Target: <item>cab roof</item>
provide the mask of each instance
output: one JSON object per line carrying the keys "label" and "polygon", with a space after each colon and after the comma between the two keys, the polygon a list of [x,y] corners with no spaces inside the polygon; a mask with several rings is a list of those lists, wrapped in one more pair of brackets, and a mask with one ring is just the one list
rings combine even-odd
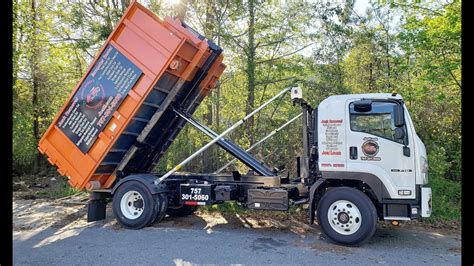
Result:
{"label": "cab roof", "polygon": [[336,95],[330,96],[323,101],[343,101],[351,99],[357,99],[361,98],[372,99],[388,99],[399,100],[403,99],[401,95],[397,94],[396,96],[392,96],[392,93],[368,93],[364,94],[352,94]]}

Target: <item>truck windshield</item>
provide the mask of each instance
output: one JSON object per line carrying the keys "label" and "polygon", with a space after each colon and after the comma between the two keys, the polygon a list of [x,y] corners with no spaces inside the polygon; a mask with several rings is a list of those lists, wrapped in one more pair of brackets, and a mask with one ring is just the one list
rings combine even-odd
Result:
{"label": "truck windshield", "polygon": [[[358,112],[354,110],[354,103],[350,103],[350,125],[352,131],[364,132],[381,137],[403,144],[403,140],[395,138],[395,132],[394,109],[397,104],[393,102],[378,102],[374,101],[372,104],[372,110],[368,112]],[[405,125],[403,128],[405,129]]]}

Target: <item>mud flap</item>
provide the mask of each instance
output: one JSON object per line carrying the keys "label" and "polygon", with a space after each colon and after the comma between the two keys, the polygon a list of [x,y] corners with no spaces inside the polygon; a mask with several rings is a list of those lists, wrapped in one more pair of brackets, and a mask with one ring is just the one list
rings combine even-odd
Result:
{"label": "mud flap", "polygon": [[315,213],[316,207],[317,209],[316,203],[314,199],[314,196],[316,191],[321,185],[325,183],[326,179],[322,178],[320,178],[311,186],[310,191],[310,196],[309,205],[308,212],[309,210],[308,217],[309,217],[308,221],[310,225],[314,223]]}
{"label": "mud flap", "polygon": [[107,203],[106,198],[110,196],[110,194],[108,193],[92,192],[89,197],[87,216],[87,222],[91,222],[100,220],[104,220],[106,216],[106,207]]}

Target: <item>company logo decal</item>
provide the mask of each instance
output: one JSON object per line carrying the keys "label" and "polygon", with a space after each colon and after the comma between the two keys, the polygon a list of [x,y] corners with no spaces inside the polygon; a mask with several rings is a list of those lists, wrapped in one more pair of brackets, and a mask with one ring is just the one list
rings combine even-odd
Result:
{"label": "company logo decal", "polygon": [[102,85],[102,84],[94,82],[94,80],[92,80],[87,83],[82,91],[81,96],[85,104],[88,108],[96,109],[101,106],[105,97],[105,91]]}
{"label": "company logo decal", "polygon": [[379,157],[374,157],[378,154],[379,150],[379,146],[377,142],[378,138],[365,137],[367,138],[363,138],[364,142],[361,147],[362,151],[365,156],[366,157],[362,156],[360,160],[366,160],[379,161],[382,159]]}

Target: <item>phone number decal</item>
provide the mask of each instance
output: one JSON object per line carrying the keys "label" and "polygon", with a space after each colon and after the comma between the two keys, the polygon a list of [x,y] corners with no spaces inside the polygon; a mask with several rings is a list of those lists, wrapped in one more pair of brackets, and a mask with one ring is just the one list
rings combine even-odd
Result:
{"label": "phone number decal", "polygon": [[200,188],[191,188],[190,194],[181,194],[181,200],[189,200],[200,201],[198,200],[208,201],[209,199],[209,195],[203,194],[201,194],[202,189]]}
{"label": "phone number decal", "polygon": [[201,200],[208,201],[209,199],[209,195],[203,195],[199,194],[195,195],[189,194],[182,194],[182,200],[193,200],[197,201]]}

